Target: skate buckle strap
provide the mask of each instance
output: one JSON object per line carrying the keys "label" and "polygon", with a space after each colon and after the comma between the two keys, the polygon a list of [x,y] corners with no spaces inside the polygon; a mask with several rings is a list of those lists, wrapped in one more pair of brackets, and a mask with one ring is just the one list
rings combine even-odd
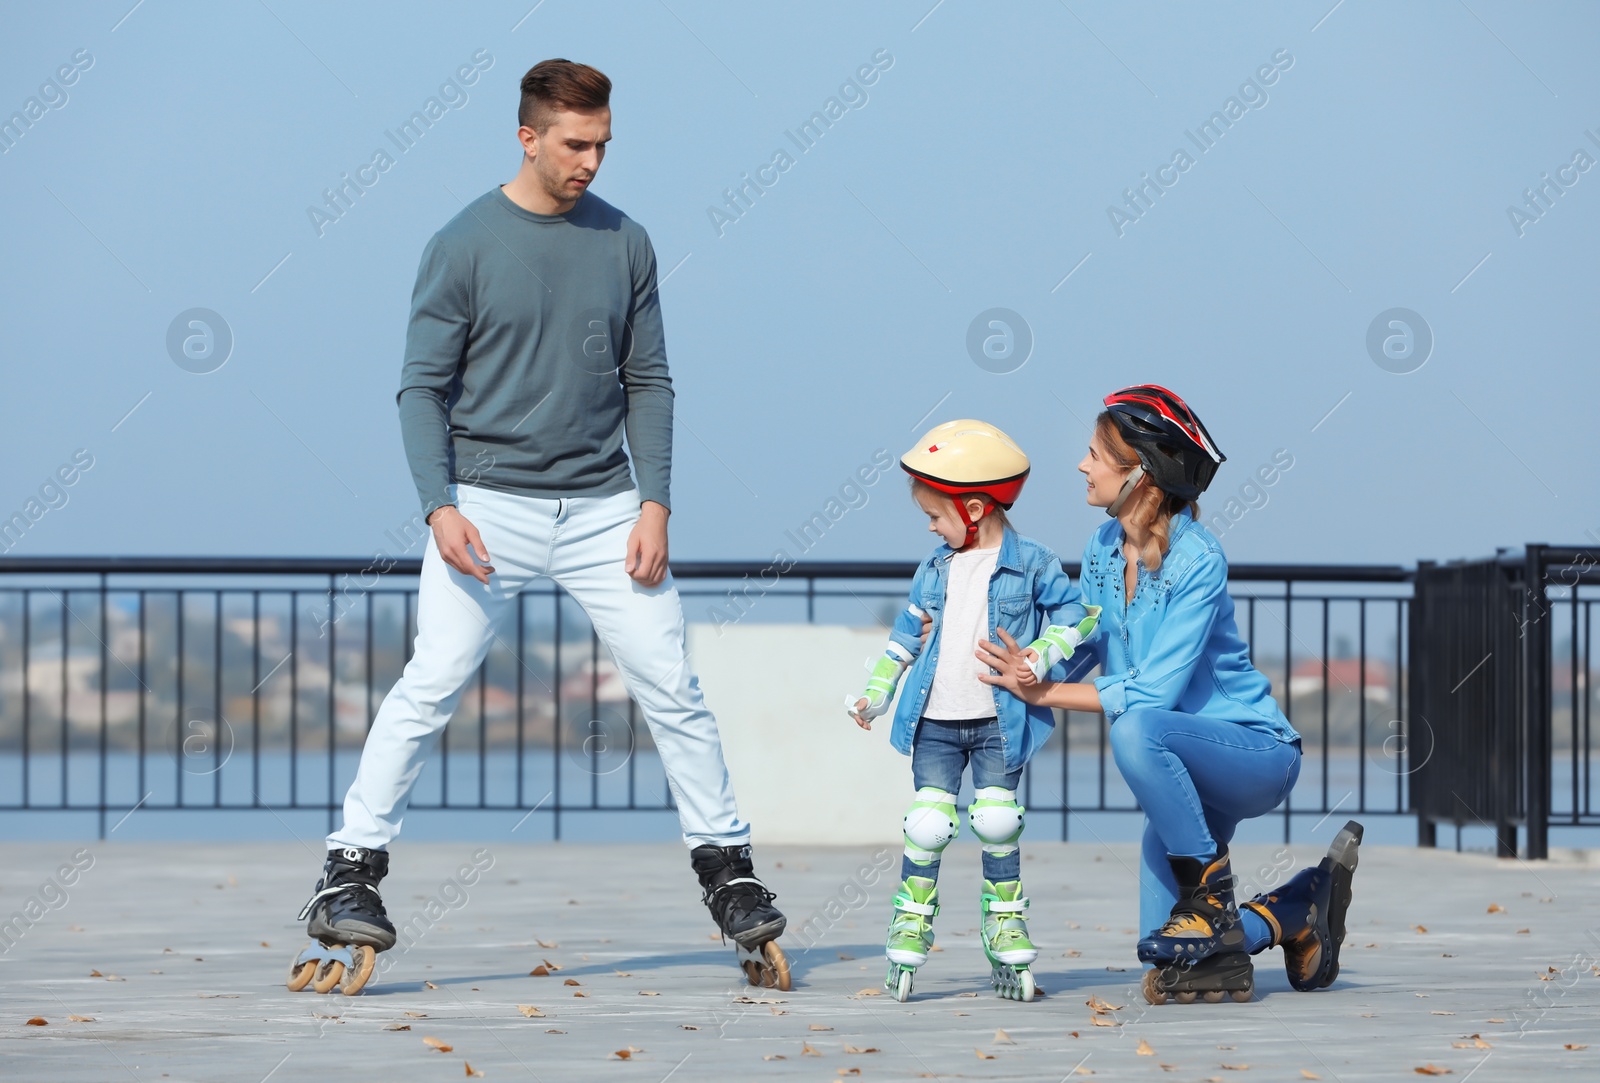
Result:
{"label": "skate buckle strap", "polygon": [[1015,913],[1025,911],[1028,907],[1029,901],[1026,897],[1013,902],[1009,902],[997,900],[989,902],[986,907],[990,913]]}
{"label": "skate buckle strap", "polygon": [[377,889],[370,885],[353,881],[339,884],[318,890],[307,902],[302,908],[295,920],[302,921],[307,919],[315,903],[324,898],[340,894],[352,888],[364,888],[377,894]]}
{"label": "skate buckle strap", "polygon": [[893,900],[893,905],[897,910],[931,917],[937,915],[939,908],[937,904],[930,904],[918,903],[908,895],[897,893]]}

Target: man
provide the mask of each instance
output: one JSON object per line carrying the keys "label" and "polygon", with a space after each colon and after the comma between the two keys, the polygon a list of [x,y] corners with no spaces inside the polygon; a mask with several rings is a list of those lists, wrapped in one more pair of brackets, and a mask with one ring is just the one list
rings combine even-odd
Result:
{"label": "man", "polygon": [[370,974],[372,954],[392,946],[396,936],[377,892],[417,776],[491,643],[494,623],[540,575],[549,576],[584,607],[651,729],[708,904],[719,927],[739,944],[747,975],[787,986],[787,967],[774,943],[786,921],[751,868],[748,827],[738,815],[715,723],[686,664],[683,611],[667,570],[673,394],[665,354],[654,251],[643,228],[589,191],[610,139],[609,78],[590,66],[554,58],[536,65],[523,78],[518,133],[524,155],[515,180],[476,199],[432,238],[423,254],[414,293],[398,402],[404,446],[432,536],[421,572],[415,654],[375,717],[317,892],[304,911],[310,935],[334,950],[321,953]]}

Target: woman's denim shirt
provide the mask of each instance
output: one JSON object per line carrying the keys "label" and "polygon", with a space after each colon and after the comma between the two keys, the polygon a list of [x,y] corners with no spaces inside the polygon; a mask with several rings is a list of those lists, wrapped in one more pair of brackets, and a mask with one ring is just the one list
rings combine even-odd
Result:
{"label": "woman's denim shirt", "polygon": [[1097,661],[1103,674],[1094,680],[1107,720],[1113,724],[1129,710],[1161,709],[1234,722],[1273,733],[1286,743],[1300,739],[1272,696],[1269,680],[1251,663],[1248,646],[1238,632],[1233,601],[1227,590],[1228,563],[1215,537],[1185,511],[1171,518],[1169,549],[1158,571],[1152,573],[1141,565],[1131,606],[1125,598],[1124,532],[1119,521],[1107,521],[1092,535],[1085,549],[1080,577],[1083,603],[1102,607],[1097,634],[1065,663],[1070,679],[1078,679]]}
{"label": "woman's denim shirt", "polygon": [[[1087,615],[1078,592],[1054,551],[1006,527],[989,584],[988,629],[998,643],[994,629],[1003,628],[1022,646],[1028,646],[1048,625],[1075,625]],[[892,747],[909,755],[937,665],[950,562],[956,551],[942,544],[918,567],[910,592],[910,606],[897,616],[890,638],[913,659],[901,689],[890,734]],[[1020,768],[1044,745],[1053,730],[1054,719],[1049,707],[1029,706],[1002,688],[991,686],[1008,771]],[[932,626],[925,646],[921,641],[922,621],[913,606],[932,617]],[[1052,670],[1052,678],[1074,658]]]}

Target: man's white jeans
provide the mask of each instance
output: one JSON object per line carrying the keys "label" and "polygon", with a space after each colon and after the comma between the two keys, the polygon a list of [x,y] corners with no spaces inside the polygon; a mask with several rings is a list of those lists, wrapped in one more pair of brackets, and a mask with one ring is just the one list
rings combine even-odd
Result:
{"label": "man's white jeans", "polygon": [[608,497],[532,498],[461,484],[454,487],[459,511],[478,528],[495,569],[488,586],[447,566],[430,536],[421,571],[414,656],[376,714],[356,775],[344,801],[344,825],[328,837],[329,846],[385,847],[399,832],[414,784],[468,683],[486,656],[499,619],[515,608],[518,594],[539,576],[549,576],[584,608],[650,728],[676,803],[686,844],[743,845],[749,841],[749,827],[739,818],[716,723],[686,662],[684,617],[671,576],[655,588],[646,588],[626,575],[626,541],[640,514],[636,490]]}

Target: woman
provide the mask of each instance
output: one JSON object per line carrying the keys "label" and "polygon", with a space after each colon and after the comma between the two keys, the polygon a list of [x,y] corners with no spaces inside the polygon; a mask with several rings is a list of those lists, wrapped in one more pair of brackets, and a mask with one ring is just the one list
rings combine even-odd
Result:
{"label": "woman", "polygon": [[1172,392],[1154,385],[1135,385],[1107,396],[1080,470],[1087,478],[1087,501],[1110,515],[1085,547],[1080,583],[1085,605],[1102,607],[1099,629],[1067,662],[1069,679],[1098,663],[1102,674],[1091,683],[1041,683],[1034,675],[1039,663],[1002,632],[1003,645],[980,643],[979,658],[999,672],[981,678],[1011,691],[1030,704],[1106,714],[1115,761],[1146,815],[1141,864],[1141,925],[1150,931],[1138,944],[1139,959],[1156,965],[1144,978],[1147,1000],[1250,999],[1254,981],[1249,955],[1281,944],[1291,984],[1300,991],[1324,987],[1335,979],[1362,827],[1352,821],[1337,837],[1327,858],[1277,889],[1236,907],[1227,847],[1239,822],[1270,812],[1290,793],[1301,767],[1300,738],[1280,710],[1239,633],[1227,587],[1227,564],[1217,540],[1197,521],[1197,500],[1225,459],[1193,411]]}

